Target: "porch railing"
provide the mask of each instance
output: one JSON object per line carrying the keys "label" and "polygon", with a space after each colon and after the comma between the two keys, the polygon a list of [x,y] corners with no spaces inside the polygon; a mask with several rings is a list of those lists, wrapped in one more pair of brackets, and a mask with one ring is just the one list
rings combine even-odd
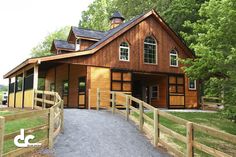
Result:
{"label": "porch railing", "polygon": [[[63,101],[58,94],[59,93],[44,91],[34,91],[34,108],[35,110],[24,113],[20,113],[9,115],[4,116],[0,116],[0,157],[15,156],[19,156],[26,153],[31,152],[36,149],[38,149],[44,147],[53,148],[53,144],[55,139],[60,132],[63,132],[64,126],[64,120]],[[25,129],[25,133],[30,134],[34,133],[38,131],[46,131],[47,136],[39,141],[36,142],[43,144],[40,146],[42,147],[40,147],[18,148],[9,152],[4,153],[3,151],[4,141],[11,140],[13,140],[15,136],[20,134],[20,132],[19,131],[8,134],[5,133],[5,125],[7,122],[24,119],[25,118],[33,118],[36,117],[43,117],[43,119],[46,119],[46,124],[40,125],[33,128],[31,128]]]}
{"label": "porch railing", "polygon": [[[228,157],[233,156],[202,143],[194,139],[194,135],[197,131],[228,142],[236,145],[236,136],[231,134],[227,133],[205,126],[195,123],[186,120],[175,116],[166,112],[160,110],[130,95],[120,92],[108,91],[104,91],[99,89],[92,91],[91,89],[90,92],[91,96],[89,98],[89,102],[91,103],[91,99],[97,99],[96,100],[96,108],[98,111],[104,102],[109,102],[112,104],[106,107],[113,113],[118,113],[126,117],[127,120],[131,120],[135,122],[139,126],[139,130],[144,132],[152,139],[152,143],[155,147],[159,144],[165,147],[171,152],[172,152],[177,156],[194,157],[194,149],[199,150],[213,156],[220,157]],[[186,135],[181,134],[172,129],[167,127],[160,123],[160,118],[164,118],[170,121],[178,124],[185,128],[186,132]],[[172,137],[176,140],[182,142],[186,145],[186,150],[182,151],[167,142],[165,138],[161,138],[161,133]],[[150,111],[154,115],[152,115],[153,119],[147,115]],[[121,105],[124,108],[120,108]],[[92,97],[92,96],[96,96],[93,98]]]}

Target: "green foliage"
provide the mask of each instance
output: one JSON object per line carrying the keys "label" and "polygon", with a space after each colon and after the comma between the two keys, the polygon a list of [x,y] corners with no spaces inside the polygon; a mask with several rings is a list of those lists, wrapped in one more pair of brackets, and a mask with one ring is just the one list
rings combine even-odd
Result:
{"label": "green foliage", "polygon": [[31,56],[34,57],[39,57],[51,55],[51,52],[50,51],[53,40],[56,39],[66,40],[68,36],[70,27],[69,26],[65,26],[67,27],[64,27],[53,32],[46,36],[43,41],[33,48],[32,51]]}
{"label": "green foliage", "polygon": [[0,85],[0,91],[7,91],[8,90],[8,86],[2,85]]}
{"label": "green foliage", "polygon": [[131,0],[122,0],[124,1],[116,0],[96,0],[90,5],[89,5],[88,9],[82,13],[82,19],[79,24],[80,27],[96,29],[97,30],[108,30],[110,27],[110,23],[109,19],[114,11],[118,10],[122,13],[127,20],[128,20],[138,15],[148,11],[154,8],[176,32],[184,31],[189,31],[190,28],[186,28],[182,26],[185,20],[195,21],[199,18],[198,13],[200,6],[205,0],[175,0],[177,1],[169,0],[148,0],[144,1],[138,0],[135,1]]}
{"label": "green foliage", "polygon": [[188,59],[183,62],[187,65],[184,69],[189,76],[196,79],[201,79],[205,83],[206,87],[206,94],[211,95],[220,95],[224,96],[225,108],[226,115],[231,118],[235,118],[236,108],[235,110],[236,102],[236,37],[236,1],[234,0],[211,0],[203,4],[199,12],[201,19],[194,22],[189,21],[185,22],[185,26],[192,29],[194,31],[191,33],[185,33],[184,35],[186,40],[192,41],[191,48],[193,48],[196,53],[197,57],[195,60]]}

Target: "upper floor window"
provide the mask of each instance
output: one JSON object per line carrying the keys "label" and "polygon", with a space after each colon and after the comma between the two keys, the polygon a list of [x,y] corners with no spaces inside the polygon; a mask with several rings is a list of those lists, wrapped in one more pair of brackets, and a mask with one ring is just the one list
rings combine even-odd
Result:
{"label": "upper floor window", "polygon": [[189,90],[196,90],[196,80],[189,79]]}
{"label": "upper floor window", "polygon": [[119,51],[119,60],[124,61],[129,61],[129,46],[127,42],[123,42],[120,44]]}
{"label": "upper floor window", "polygon": [[144,41],[144,63],[156,64],[157,62],[157,53],[156,49],[157,47],[155,39],[149,36],[150,37],[147,37]]}
{"label": "upper floor window", "polygon": [[172,51],[171,49],[170,56],[170,66],[177,67],[178,67],[178,55],[177,51],[173,49]]}
{"label": "upper floor window", "polygon": [[76,51],[79,51],[80,50],[81,40],[80,39],[76,39],[75,48]]}

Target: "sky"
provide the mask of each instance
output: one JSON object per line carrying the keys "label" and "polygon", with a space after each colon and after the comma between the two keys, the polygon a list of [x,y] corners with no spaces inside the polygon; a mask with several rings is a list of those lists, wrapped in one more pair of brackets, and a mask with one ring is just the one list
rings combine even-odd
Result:
{"label": "sky", "polygon": [[9,80],[3,79],[3,75],[21,63],[25,60],[30,57],[31,49],[42,41],[49,33],[54,31],[62,27],[67,26],[78,26],[82,11],[87,10],[88,6],[94,0],[1,0],[0,3],[0,55],[0,84],[7,85]]}

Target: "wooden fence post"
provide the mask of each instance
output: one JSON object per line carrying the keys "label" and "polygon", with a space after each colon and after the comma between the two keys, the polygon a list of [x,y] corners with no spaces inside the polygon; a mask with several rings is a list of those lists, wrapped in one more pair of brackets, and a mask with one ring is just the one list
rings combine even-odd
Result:
{"label": "wooden fence post", "polygon": [[130,96],[126,95],[126,116],[127,122],[129,119],[129,97]]}
{"label": "wooden fence post", "polygon": [[187,154],[186,152],[187,156],[188,157],[193,157],[194,156],[193,147],[193,123],[191,122],[187,122],[186,126],[187,132],[186,131],[187,135],[186,134],[187,138]]}
{"label": "wooden fence post", "polygon": [[112,92],[112,112],[114,115],[115,111],[116,107],[115,109],[116,103],[116,93],[114,92]]}
{"label": "wooden fence post", "polygon": [[4,156],[3,155],[3,151],[4,141],[4,137],[5,123],[5,118],[0,116],[0,157]]}
{"label": "wooden fence post", "polygon": [[139,103],[139,127],[140,131],[143,131],[143,125],[144,121],[143,116],[143,105],[141,100]]}
{"label": "wooden fence post", "polygon": [[49,138],[48,140],[49,142],[48,141],[49,149],[51,149],[53,148],[53,140],[54,126],[54,108],[52,107],[50,108],[49,117],[49,134],[48,138]]}
{"label": "wooden fence post", "polygon": [[89,89],[88,92],[88,108],[90,111],[91,107],[91,89]]}
{"label": "wooden fence post", "polygon": [[34,109],[37,105],[37,99],[36,101],[37,96],[37,92],[34,88],[34,92],[33,103]]}
{"label": "wooden fence post", "polygon": [[45,109],[46,107],[45,98],[46,100],[46,95],[43,90],[42,97],[43,101],[42,105],[42,109]]}
{"label": "wooden fence post", "polygon": [[154,117],[154,146],[156,147],[158,145],[160,136],[159,123],[159,119],[160,121],[159,117],[159,113],[157,109],[154,109],[154,113],[153,111]]}
{"label": "wooden fence post", "polygon": [[57,102],[57,100],[56,91],[54,94],[54,99],[53,97],[54,102],[54,106]]}
{"label": "wooden fence post", "polygon": [[100,96],[101,92],[100,94],[100,90],[101,89],[97,88],[97,110],[99,110],[100,106]]}
{"label": "wooden fence post", "polygon": [[61,132],[64,133],[64,102],[62,99],[61,104]]}

